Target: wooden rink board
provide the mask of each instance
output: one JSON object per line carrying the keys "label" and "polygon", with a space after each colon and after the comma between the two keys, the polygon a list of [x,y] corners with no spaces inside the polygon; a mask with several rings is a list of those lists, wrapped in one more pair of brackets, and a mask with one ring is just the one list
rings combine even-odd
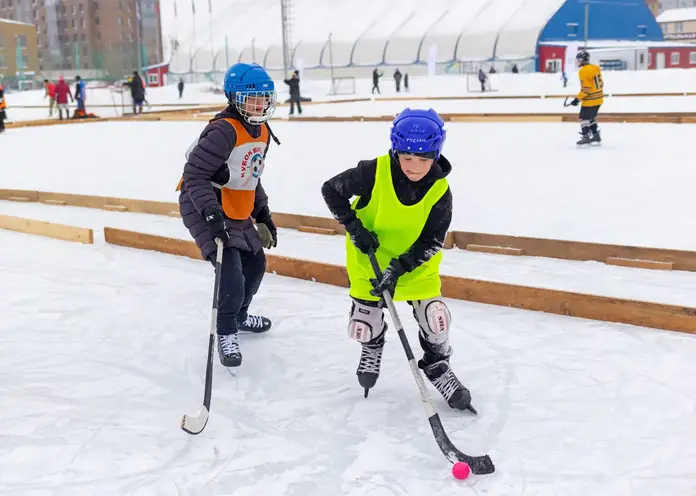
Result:
{"label": "wooden rink board", "polygon": [[[443,295],[449,298],[563,315],[681,332],[696,333],[696,308],[685,307],[540,288],[449,276],[442,276]],[[267,254],[267,272],[279,275],[344,287],[348,287],[348,279],[345,267],[336,265]],[[194,242],[107,227],[104,230],[106,242],[127,247],[150,250],[197,259],[201,259],[200,252]]]}
{"label": "wooden rink board", "polygon": [[85,244],[93,244],[94,235],[92,229],[85,228],[24,218],[4,215],[0,215],[0,229],[4,229],[22,233],[38,235],[66,241],[77,242]]}
{"label": "wooden rink board", "polygon": [[[618,245],[480,233],[453,231],[448,233],[445,245],[446,249],[455,248],[466,249],[470,245],[475,245],[472,251],[495,253],[503,255],[520,255],[582,261],[595,261],[606,263],[610,259],[627,259],[617,262],[609,261],[614,265],[647,269],[669,270],[667,264],[671,264],[672,270],[679,270],[696,272],[696,252],[692,251]],[[0,189],[0,200],[31,201],[109,210],[124,211],[179,217],[178,203],[71,194],[21,190]],[[278,228],[286,228],[326,235],[332,234],[345,235],[345,229],[333,218],[274,212],[273,219]]]}

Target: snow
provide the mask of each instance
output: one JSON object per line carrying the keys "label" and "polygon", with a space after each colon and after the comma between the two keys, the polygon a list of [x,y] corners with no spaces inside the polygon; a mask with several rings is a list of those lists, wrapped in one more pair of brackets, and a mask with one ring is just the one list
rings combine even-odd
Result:
{"label": "snow", "polygon": [[[455,199],[453,229],[479,232],[682,249],[696,250],[696,228],[691,211],[692,186],[696,180],[696,171],[684,157],[690,156],[694,129],[687,124],[601,124],[605,142],[599,149],[576,149],[578,126],[572,123],[450,123],[444,152],[454,165],[449,178]],[[10,130],[1,139],[4,154],[0,187],[135,198],[175,202],[178,197],[174,189],[184,168],[183,152],[204,128],[204,122],[110,122],[92,124]],[[387,153],[390,122],[318,123],[277,122],[272,127],[283,144],[271,148],[263,181],[273,211],[329,217],[319,189],[325,180],[364,159]],[[65,158],[55,155],[55,151],[79,139],[81,152]]]}
{"label": "snow", "polygon": [[[446,301],[452,313],[453,369],[471,390],[479,417],[454,412],[430,389],[452,441],[467,454],[491,454],[497,474],[455,481],[431,434],[399,342],[390,325],[381,378],[367,401],[354,378],[360,347],[348,338],[345,328],[350,302],[345,289],[267,274],[251,310],[274,319],[274,328],[266,335],[242,336],[243,365],[231,375],[215,359],[212,412],[206,431],[192,438],[178,428],[182,414],[196,414],[201,405],[213,271],[209,263],[104,244],[101,229],[108,226],[191,239],[179,218],[23,203],[0,202],[0,213],[95,228],[95,245],[82,245],[0,230],[0,466],[0,494],[43,495],[60,494],[292,496],[497,495],[525,494],[641,496],[691,494],[695,489],[696,433],[695,336],[452,300]],[[696,250],[692,202],[692,126],[663,124],[601,124],[605,141],[601,149],[575,149],[576,123],[449,123],[445,153],[455,165],[450,178],[455,204],[453,229]],[[0,187],[174,201],[185,150],[203,128],[205,122],[111,122],[11,130],[1,136]],[[273,122],[273,128],[283,144],[270,150],[263,180],[273,211],[329,216],[320,193],[322,181],[362,160],[387,152],[389,123]],[[696,274],[613,267],[599,263],[488,255],[455,250],[444,252],[444,274],[692,306],[696,298]],[[342,264],[344,239],[281,229],[275,254]],[[662,82],[635,72],[636,86],[683,87],[692,71],[661,73]],[[406,304],[398,307],[416,355],[420,355],[415,323]],[[634,98],[630,103],[640,109],[664,107],[670,99]],[[56,153],[78,143],[79,153]],[[379,102],[380,112],[392,112],[391,103]],[[521,102],[507,102],[509,111],[521,109]],[[672,97],[687,109],[688,98]],[[414,93],[430,91],[425,81]]]}
{"label": "snow", "polygon": [[[583,262],[531,257],[505,257],[456,249],[444,251],[442,273],[448,275],[569,291],[688,306],[693,306],[696,296],[696,274],[678,271],[668,272],[609,266],[599,262]],[[51,206],[36,203],[28,204],[0,200],[0,214],[79,226],[94,229],[96,238],[103,239],[103,227],[113,227],[187,240],[192,238],[180,219],[156,215],[132,213],[122,213],[75,207]],[[343,236],[319,236],[288,229],[279,229],[279,247],[272,250],[272,254],[341,265],[345,264],[345,240]],[[308,253],[307,246],[313,246]]]}
{"label": "snow", "polygon": [[[498,473],[455,482],[429,430],[404,355],[391,330],[380,378],[366,401],[354,376],[360,348],[346,336],[344,319],[350,302],[344,289],[267,275],[252,308],[274,319],[274,328],[264,336],[242,336],[243,364],[232,377],[215,362],[211,419],[204,433],[195,437],[186,436],[177,426],[182,413],[197,413],[202,393],[212,275],[209,263],[100,244],[87,246],[0,231],[0,313],[0,348],[4,365],[0,403],[0,459],[3,469],[0,492],[11,494],[144,494],[313,495],[521,494],[616,495],[686,494],[696,485],[691,469],[696,458],[696,434],[690,414],[696,407],[694,385],[696,341],[692,336],[448,300],[453,316],[453,368],[472,391],[479,417],[452,412],[439,397],[435,400],[451,439],[459,448],[472,454],[490,453]],[[419,347],[407,307],[399,305],[413,347]]]}
{"label": "snow", "polygon": [[658,15],[656,19],[658,23],[682,22],[687,21],[692,21],[696,20],[696,8],[679,8],[667,10]]}
{"label": "snow", "polygon": [[[455,249],[443,251],[442,274],[448,275],[560,290],[687,306],[693,306],[696,299],[696,273],[677,271],[671,272],[611,266],[592,261],[587,262],[560,260],[537,257],[520,257],[502,256]],[[103,227],[111,227],[188,240],[192,238],[180,219],[156,215],[114,212],[75,207],[45,205],[37,203],[30,204],[0,201],[0,215],[9,215],[94,229],[96,238],[102,239]],[[345,238],[341,236],[323,236],[304,233],[289,229],[279,229],[279,246],[272,250],[271,254],[341,265],[345,265]]]}

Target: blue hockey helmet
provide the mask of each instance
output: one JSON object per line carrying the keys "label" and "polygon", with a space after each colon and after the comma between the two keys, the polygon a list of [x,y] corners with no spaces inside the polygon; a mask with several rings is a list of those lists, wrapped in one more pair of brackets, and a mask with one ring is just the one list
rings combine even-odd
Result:
{"label": "blue hockey helmet", "polygon": [[267,121],[274,113],[277,101],[277,95],[274,82],[262,66],[255,64],[238,63],[233,65],[227,70],[224,80],[224,91],[229,103],[235,106],[238,111],[247,122],[257,125]]}
{"label": "blue hockey helmet", "polygon": [[392,150],[397,153],[409,154],[437,160],[440,156],[446,137],[446,131],[444,127],[444,122],[434,109],[427,110],[406,108],[394,119],[391,131]]}

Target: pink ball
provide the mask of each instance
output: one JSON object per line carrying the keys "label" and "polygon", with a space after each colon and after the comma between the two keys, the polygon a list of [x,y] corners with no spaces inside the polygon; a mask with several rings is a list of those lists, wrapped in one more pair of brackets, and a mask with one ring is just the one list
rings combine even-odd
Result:
{"label": "pink ball", "polygon": [[463,462],[458,462],[453,465],[452,469],[452,473],[455,478],[459,480],[463,480],[467,478],[470,473],[470,469],[469,465]]}

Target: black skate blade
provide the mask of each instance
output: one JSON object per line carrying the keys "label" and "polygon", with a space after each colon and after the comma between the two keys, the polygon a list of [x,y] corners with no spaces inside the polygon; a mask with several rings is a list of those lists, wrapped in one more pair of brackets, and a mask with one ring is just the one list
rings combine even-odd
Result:
{"label": "black skate blade", "polygon": [[369,388],[364,388],[364,398],[368,398],[369,390]]}
{"label": "black skate blade", "polygon": [[477,415],[478,415],[478,413],[476,409],[471,405],[470,405],[465,409],[471,412],[472,414]]}
{"label": "black skate blade", "polygon": [[267,332],[271,330],[271,328],[258,330],[248,329],[239,328],[238,331],[239,334],[262,334]]}

